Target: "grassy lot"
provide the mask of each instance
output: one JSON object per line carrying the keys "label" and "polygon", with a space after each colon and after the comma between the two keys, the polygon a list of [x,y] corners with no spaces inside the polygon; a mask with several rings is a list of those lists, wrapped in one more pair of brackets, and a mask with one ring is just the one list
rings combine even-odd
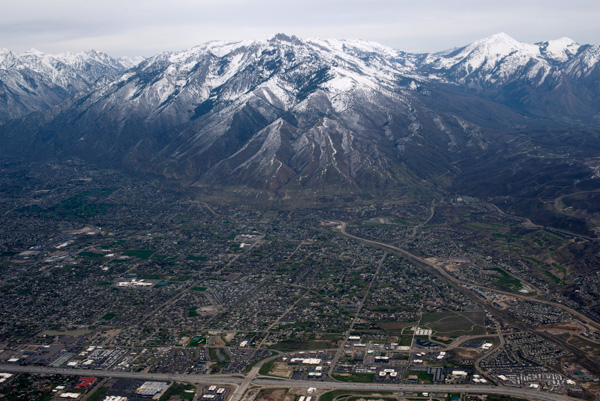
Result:
{"label": "grassy lot", "polygon": [[185,346],[188,347],[197,347],[201,345],[205,345],[206,343],[206,338],[204,337],[195,337]]}
{"label": "grassy lot", "polygon": [[403,335],[405,336],[400,336],[397,342],[399,346],[411,346],[412,344],[412,335]]}
{"label": "grassy lot", "polygon": [[105,214],[111,205],[107,204],[99,203],[98,204],[90,202],[90,200],[85,197],[77,196],[66,200],[59,204],[49,209],[50,213],[60,217],[66,217],[87,218]]}
{"label": "grassy lot", "polygon": [[539,266],[544,265],[544,262],[541,261],[533,257],[523,257],[523,259],[527,260],[534,263]]}
{"label": "grassy lot", "polygon": [[277,343],[269,347],[269,348],[281,351],[290,351],[307,350],[311,350],[326,349],[331,347],[331,341],[308,340],[310,341],[289,340],[285,340]]}
{"label": "grassy lot", "polygon": [[406,377],[410,376],[411,375],[415,375],[418,377],[419,381],[425,384],[432,383],[433,377],[433,375],[422,371],[409,371],[406,373]]}
{"label": "grassy lot", "polygon": [[273,361],[266,362],[266,363],[262,365],[259,371],[259,374],[262,375],[269,375],[269,374],[273,368],[276,361],[277,360],[273,360]]}
{"label": "grassy lot", "polygon": [[371,373],[355,373],[336,373],[332,374],[332,377],[337,380],[345,382],[370,383],[374,382],[375,374]]}
{"label": "grassy lot", "polygon": [[[496,231],[496,228],[490,227],[486,227],[481,225],[471,224],[465,224],[465,226],[479,230],[488,231]],[[480,224],[482,224],[481,222]]]}
{"label": "grassy lot", "polygon": [[432,329],[437,336],[456,337],[463,335],[476,335],[485,334],[485,314],[481,312],[465,312],[463,313],[449,312],[434,313],[424,314],[421,320],[420,326]]}
{"label": "grassy lot", "polygon": [[496,272],[500,273],[494,276],[498,279],[494,284],[499,287],[503,287],[508,289],[512,291],[518,291],[522,289],[522,283],[516,278],[505,271],[497,267],[492,270],[498,271]]}
{"label": "grassy lot", "polygon": [[97,401],[102,397],[108,392],[108,389],[106,388],[99,388],[99,389],[89,396],[88,401]]}
{"label": "grassy lot", "polygon": [[[253,362],[245,367],[243,373],[245,374],[249,373],[252,368],[257,364],[267,358],[274,355],[275,353],[276,352],[271,352],[271,354]],[[263,365],[259,371],[259,375],[263,373],[260,373],[262,370]],[[267,364],[269,363],[265,363],[265,365]]]}
{"label": "grassy lot", "polygon": [[[195,392],[195,387],[190,384],[179,383],[175,383],[166,390],[164,394],[160,397],[159,401],[165,401],[169,399],[174,396],[178,396],[182,399],[193,399]],[[194,390],[194,392],[190,393],[184,390]]]}
{"label": "grassy lot", "polygon": [[387,321],[379,321],[375,323],[384,330],[390,335],[401,335],[403,330],[408,327],[413,327],[417,322],[409,322]]}
{"label": "grassy lot", "polygon": [[387,396],[392,395],[392,392],[379,392],[359,391],[337,390],[333,390],[323,394],[319,397],[319,401],[332,401],[338,398],[346,398],[356,396],[361,396],[361,398],[374,398],[378,399],[383,398],[379,396]]}
{"label": "grassy lot", "polygon": [[544,271],[543,274],[550,278],[556,285],[563,286],[567,284],[561,279],[549,271]]}
{"label": "grassy lot", "polygon": [[522,239],[522,236],[518,235],[514,235],[504,234],[494,233],[493,236],[497,238],[508,239]]}
{"label": "grassy lot", "polygon": [[528,400],[524,399],[503,395],[488,395],[486,398],[487,401],[526,401]]}
{"label": "grassy lot", "polygon": [[567,272],[566,268],[555,263],[552,263],[552,265],[555,269],[564,274],[568,273]]}
{"label": "grassy lot", "polygon": [[357,401],[367,399],[367,400],[371,399],[379,401],[397,401],[397,399],[395,398],[386,397],[382,397],[375,395],[371,397],[371,398],[363,396],[353,396],[345,399],[344,401]]}

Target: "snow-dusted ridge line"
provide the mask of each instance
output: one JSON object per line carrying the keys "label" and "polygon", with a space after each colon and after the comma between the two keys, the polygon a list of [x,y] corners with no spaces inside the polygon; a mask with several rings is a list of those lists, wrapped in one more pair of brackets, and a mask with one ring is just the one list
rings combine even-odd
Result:
{"label": "snow-dusted ridge line", "polygon": [[[114,58],[93,50],[77,53],[45,54],[34,49],[17,55],[6,49],[0,49],[0,81],[13,97],[0,106],[0,123],[31,112],[55,106],[68,98],[81,97],[96,90],[90,99],[96,99],[112,92],[115,88],[125,86],[118,99],[148,108],[148,114],[154,116],[165,113],[178,114],[177,122],[188,117],[168,104],[176,97],[185,97],[188,104],[204,102],[211,97],[224,101],[234,101],[244,94],[263,88],[262,97],[284,109],[302,106],[291,100],[302,90],[297,85],[313,85],[330,93],[335,111],[340,112],[351,106],[356,92],[368,100],[375,93],[384,93],[390,98],[400,96],[405,89],[417,91],[424,82],[433,81],[463,86],[473,89],[505,85],[518,80],[534,87],[546,84],[556,87],[561,85],[564,74],[575,79],[587,77],[596,70],[600,59],[599,46],[580,45],[567,37],[533,44],[520,42],[503,32],[455,49],[429,54],[406,53],[371,41],[311,38],[307,39],[277,34],[261,40],[211,41],[185,50],[164,52],[148,58]],[[257,75],[245,68],[261,68],[261,74]],[[315,82],[299,82],[306,75]],[[320,76],[313,75],[320,71],[326,71]]]}

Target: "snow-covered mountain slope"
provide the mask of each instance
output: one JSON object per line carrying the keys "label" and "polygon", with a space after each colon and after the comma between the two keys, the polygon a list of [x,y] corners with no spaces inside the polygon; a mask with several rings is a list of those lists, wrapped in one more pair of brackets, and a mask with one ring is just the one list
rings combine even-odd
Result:
{"label": "snow-covered mountain slope", "polygon": [[429,69],[433,77],[474,87],[483,87],[503,85],[516,80],[526,80],[532,85],[539,86],[549,79],[555,79],[559,72],[559,68],[555,68],[556,63],[563,63],[571,59],[578,51],[579,45],[567,38],[535,44],[521,43],[503,32],[475,42],[453,51],[427,55],[421,66]]}
{"label": "snow-covered mountain slope", "polygon": [[90,90],[98,79],[105,77],[111,79],[127,69],[123,64],[105,54],[93,50],[81,53],[66,53],[54,55],[45,54],[34,49],[21,54],[15,54],[5,49],[0,49],[0,124],[12,119],[18,118],[34,111],[45,111],[65,101]]}
{"label": "snow-covered mountain slope", "polygon": [[119,57],[117,60],[120,65],[127,70],[135,67],[145,60],[146,58],[142,56],[135,56],[133,57]]}
{"label": "snow-covered mountain slope", "polygon": [[587,46],[575,57],[574,57],[566,64],[565,71],[568,75],[575,79],[589,77],[594,71],[598,71],[600,67],[600,45],[595,45],[593,46]]}
{"label": "snow-covered mountain slope", "polygon": [[[519,42],[504,33],[500,33],[451,51],[427,55],[416,64],[417,71],[430,79],[459,86],[463,89],[508,106],[523,114],[544,118],[567,118],[591,121],[600,110],[597,106],[600,95],[600,90],[594,82],[584,82],[583,78],[588,76],[598,63],[596,46],[581,46],[569,38],[565,38],[533,44]],[[589,89],[590,84],[596,87],[592,90]]]}
{"label": "snow-covered mountain slope", "polygon": [[[499,128],[499,122],[488,116],[494,108],[506,120],[517,123],[521,118],[499,106],[464,93],[451,100],[454,89],[437,87],[435,99],[430,99],[433,88],[428,80],[417,73],[415,57],[370,42],[308,39],[277,35],[266,40],[234,42],[212,42],[181,52],[168,52],[149,58],[105,86],[78,100],[49,126],[44,136],[57,139],[53,146],[62,151],[123,163],[174,177],[184,177],[210,182],[246,183],[271,188],[320,185],[383,186],[412,182],[445,172],[452,157],[445,155],[466,151],[478,151],[485,147],[479,124],[485,120],[487,127]],[[478,111],[466,116],[460,114],[460,104],[478,103]]]}
{"label": "snow-covered mountain slope", "polygon": [[[455,50],[434,54],[409,54],[367,41],[301,39],[280,34],[267,39],[232,42],[209,42],[184,51],[162,53],[143,60],[126,71],[125,63],[103,58],[93,79],[78,78],[81,89],[60,83],[78,94],[69,96],[70,102],[49,124],[5,124],[6,135],[14,139],[29,131],[29,142],[41,152],[52,148],[58,154],[73,155],[96,161],[204,183],[243,184],[272,189],[329,186],[378,188],[416,183],[448,174],[455,162],[479,156],[504,132],[531,126],[554,126],[554,119],[564,125],[596,124],[594,116],[600,112],[600,88],[589,83],[596,77],[598,47],[580,46],[566,39],[535,44],[523,44],[502,33]],[[6,69],[23,80],[13,86],[34,97],[55,85],[83,68],[74,56],[57,63],[32,54],[27,57],[47,66],[37,90],[20,88],[30,81],[14,71],[41,71],[40,66]],[[2,52],[1,62],[11,63],[12,52]]]}
{"label": "snow-covered mountain slope", "polygon": [[541,55],[547,60],[551,60],[559,63],[563,63],[573,58],[578,52],[581,46],[570,38],[565,37],[555,40],[541,42],[535,44],[539,47]]}

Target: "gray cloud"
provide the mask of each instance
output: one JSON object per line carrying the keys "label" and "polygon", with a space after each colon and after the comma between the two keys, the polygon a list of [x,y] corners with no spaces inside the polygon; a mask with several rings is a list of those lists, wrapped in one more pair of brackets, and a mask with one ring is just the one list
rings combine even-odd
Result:
{"label": "gray cloud", "polygon": [[34,47],[45,52],[80,51],[94,48],[115,55],[151,55],[161,51],[187,48],[209,40],[237,40],[251,38],[261,38],[280,32],[306,37],[330,37],[373,40],[398,49],[413,51],[436,51],[458,46],[503,31],[522,41],[533,42],[568,36],[581,43],[600,43],[600,5],[588,0],[573,0],[568,3],[561,0],[532,1],[434,0],[409,1],[405,0],[308,0],[301,1],[243,0],[20,0],[4,4],[0,19],[0,46],[20,52]]}

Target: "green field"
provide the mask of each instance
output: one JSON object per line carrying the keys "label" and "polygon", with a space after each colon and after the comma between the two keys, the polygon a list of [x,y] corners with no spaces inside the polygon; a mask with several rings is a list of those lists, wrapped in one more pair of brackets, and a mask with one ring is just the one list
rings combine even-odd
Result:
{"label": "green field", "polygon": [[[479,225],[473,224],[465,224],[465,226],[479,230],[488,231],[495,231],[498,229],[491,227],[487,227]],[[484,223],[479,223],[482,224]]]}
{"label": "green field", "polygon": [[88,401],[97,401],[102,397],[108,392],[108,389],[106,388],[99,388],[99,389],[89,396]]}
{"label": "green field", "polygon": [[266,363],[262,365],[259,371],[259,374],[262,375],[269,375],[270,371],[272,370],[274,366],[275,360],[267,362]]}
{"label": "green field", "polygon": [[543,274],[550,278],[556,285],[563,286],[567,284],[561,279],[549,271],[544,271]]}
{"label": "green field", "polygon": [[494,283],[496,286],[506,288],[512,291],[518,291],[522,289],[522,283],[516,278],[505,271],[499,268],[492,269],[496,271],[500,274],[494,275],[498,280]]}
{"label": "green field", "polygon": [[205,345],[206,343],[206,338],[204,337],[195,337],[185,346],[188,347],[197,347],[201,345]]}
{"label": "green field", "polygon": [[437,313],[432,313],[424,314],[420,322],[420,326],[432,329],[434,334],[438,336],[455,337],[466,335],[478,335],[485,334],[485,314],[482,312],[441,312]]}
{"label": "green field", "polygon": [[567,274],[567,272],[566,268],[555,263],[552,263],[552,265],[555,269],[564,274]]}
{"label": "green field", "polygon": [[390,335],[401,335],[404,329],[408,327],[413,327],[417,322],[409,322],[387,321],[379,321],[375,323],[380,327],[380,328],[384,330]]}
{"label": "green field", "polygon": [[112,189],[99,189],[97,190],[85,191],[80,194],[66,200],[44,211],[43,213],[49,213],[59,217],[66,217],[87,218],[105,214],[111,205],[103,203],[95,203],[94,201],[100,197],[108,195],[115,191]]}
{"label": "green field", "polygon": [[406,373],[406,377],[410,376],[411,375],[415,375],[418,377],[419,381],[425,384],[432,383],[433,377],[433,375],[422,371],[409,371],[407,372]]}
{"label": "green field", "polygon": [[527,260],[534,263],[539,266],[544,265],[544,262],[541,261],[533,257],[523,257],[523,259]]}
{"label": "green field", "polygon": [[[248,365],[244,368],[243,373],[245,374],[249,373],[252,368],[262,361],[276,354],[274,351],[271,351],[271,354],[255,361]],[[260,373],[263,371],[264,364],[259,371],[259,374],[263,374],[264,373]],[[272,365],[268,368],[266,375],[271,370],[273,365]],[[268,361],[265,365],[269,364]]]}
{"label": "green field", "polygon": [[362,398],[366,398],[381,399],[381,396],[388,396],[392,395],[392,392],[380,392],[360,391],[338,390],[333,390],[324,394],[319,397],[319,401],[332,401],[335,399],[346,399],[350,397],[359,396]]}
{"label": "green field", "polygon": [[336,373],[332,374],[332,377],[337,380],[345,382],[370,383],[374,382],[375,374],[371,373],[357,373],[351,372],[353,373]]}
{"label": "green field", "polygon": [[[193,399],[195,393],[195,387],[190,384],[175,383],[169,387],[163,394],[158,401],[165,401],[169,399],[174,396],[178,396],[182,399]],[[186,392],[186,390],[190,391],[193,390],[194,392]]]}
{"label": "green field", "polygon": [[326,349],[331,347],[331,342],[327,341],[309,340],[310,341],[289,340],[285,340],[277,343],[269,347],[269,348],[281,351],[290,351],[307,350],[311,350]]}
{"label": "green field", "polygon": [[523,237],[519,235],[513,235],[505,234],[493,233],[495,234],[491,234],[495,237],[505,239],[520,239]]}

